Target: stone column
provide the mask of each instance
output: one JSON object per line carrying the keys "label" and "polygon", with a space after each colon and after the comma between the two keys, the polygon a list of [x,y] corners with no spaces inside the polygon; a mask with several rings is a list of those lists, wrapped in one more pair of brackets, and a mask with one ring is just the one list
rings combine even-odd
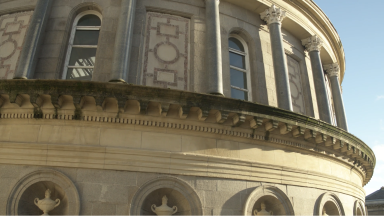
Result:
{"label": "stone column", "polygon": [[136,0],[122,0],[121,5],[121,9],[119,17],[117,32],[115,40],[114,53],[113,66],[112,71],[111,78],[110,82],[119,82],[124,83],[129,80],[127,80],[129,70],[131,51],[132,38],[133,32],[135,11],[136,5]]}
{"label": "stone column", "polygon": [[291,95],[290,87],[289,82],[289,77],[286,58],[283,46],[281,27],[282,20],[286,17],[286,12],[272,5],[269,9],[260,14],[262,19],[267,22],[269,28],[271,41],[272,53],[273,62],[277,95],[278,107],[286,110],[293,111]]}
{"label": "stone column", "polygon": [[330,79],[332,95],[333,97],[333,102],[336,115],[337,125],[341,128],[347,131],[348,131],[348,127],[347,122],[342,96],[339,79],[340,72],[339,65],[336,63],[332,63],[334,64],[324,65],[324,69],[325,69]]}
{"label": "stone column", "polygon": [[38,58],[38,52],[42,44],[45,30],[50,13],[50,9],[52,4],[52,0],[38,0],[32,17],[31,18],[30,24],[26,33],[25,38],[24,44],[21,51],[17,67],[15,72],[14,79],[24,79],[33,78]]}
{"label": "stone column", "polygon": [[206,4],[206,39],[207,61],[208,85],[209,85],[208,89],[208,93],[216,95],[223,95],[222,65],[221,37],[219,9],[220,0],[205,0]]}
{"label": "stone column", "polygon": [[320,51],[323,44],[322,40],[317,36],[312,36],[312,37],[302,40],[302,44],[306,47],[306,49],[309,53],[310,56],[313,75],[316,94],[317,100],[320,119],[328,123],[332,124],[330,108],[328,99],[327,94],[325,78],[320,56]]}

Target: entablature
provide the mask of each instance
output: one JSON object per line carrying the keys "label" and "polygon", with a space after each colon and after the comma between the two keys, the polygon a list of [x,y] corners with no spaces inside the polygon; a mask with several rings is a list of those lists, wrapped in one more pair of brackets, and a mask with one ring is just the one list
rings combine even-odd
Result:
{"label": "entablature", "polygon": [[[132,124],[154,127],[163,127],[217,134],[255,140],[259,140],[292,147],[314,152],[328,156],[355,167],[364,176],[363,185],[367,184],[372,176],[376,160],[373,151],[361,140],[346,131],[311,117],[269,106],[212,95],[134,85],[83,81],[43,80],[0,80],[0,119],[47,119],[70,120]],[[185,120],[185,124],[162,121],[161,118],[153,120],[132,118],[133,115],[149,116]]]}

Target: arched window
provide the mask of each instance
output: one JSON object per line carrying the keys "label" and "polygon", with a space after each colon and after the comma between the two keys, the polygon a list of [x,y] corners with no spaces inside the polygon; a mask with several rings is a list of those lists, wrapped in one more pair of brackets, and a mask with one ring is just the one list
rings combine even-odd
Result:
{"label": "arched window", "polygon": [[81,13],[75,18],[72,29],[67,52],[63,74],[63,79],[86,80],[91,80],[94,69],[96,58],[96,54],[99,36],[101,25],[101,14],[95,11],[88,11]]}
{"label": "arched window", "polygon": [[231,96],[232,98],[246,100],[251,100],[250,79],[249,75],[250,71],[248,55],[248,50],[245,41],[239,37],[234,35],[228,39],[229,47],[230,69]]}

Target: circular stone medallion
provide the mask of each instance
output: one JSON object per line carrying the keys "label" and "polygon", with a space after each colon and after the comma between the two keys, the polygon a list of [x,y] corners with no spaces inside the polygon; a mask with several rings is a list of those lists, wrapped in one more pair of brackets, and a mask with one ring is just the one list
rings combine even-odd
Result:
{"label": "circular stone medallion", "polygon": [[156,45],[154,49],[154,53],[157,60],[163,63],[168,64],[172,64],[176,62],[179,58],[179,51],[175,45],[173,43],[169,42],[161,42]]}
{"label": "circular stone medallion", "polygon": [[0,44],[0,58],[5,59],[6,59],[13,55],[13,54],[16,50],[17,45],[15,41],[4,41],[4,42]]}

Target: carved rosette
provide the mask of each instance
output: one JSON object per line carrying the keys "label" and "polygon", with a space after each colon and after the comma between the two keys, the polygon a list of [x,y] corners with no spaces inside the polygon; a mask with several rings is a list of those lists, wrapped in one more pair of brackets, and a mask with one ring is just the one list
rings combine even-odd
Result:
{"label": "carved rosette", "polygon": [[273,23],[277,23],[281,24],[281,23],[286,16],[286,11],[281,10],[281,8],[279,8],[274,5],[271,6],[271,7],[267,9],[263,12],[260,15],[262,20],[266,21],[267,23],[267,25],[269,25]]}
{"label": "carved rosette", "polygon": [[340,69],[338,64],[337,63],[333,63],[333,64],[324,65],[323,67],[325,71],[326,71],[330,78],[331,77],[335,77],[333,76],[339,77],[340,73]]}
{"label": "carved rosette", "polygon": [[323,41],[317,36],[315,35],[308,38],[302,40],[302,46],[303,44],[308,52],[316,51],[320,51],[322,46],[323,46]]}

